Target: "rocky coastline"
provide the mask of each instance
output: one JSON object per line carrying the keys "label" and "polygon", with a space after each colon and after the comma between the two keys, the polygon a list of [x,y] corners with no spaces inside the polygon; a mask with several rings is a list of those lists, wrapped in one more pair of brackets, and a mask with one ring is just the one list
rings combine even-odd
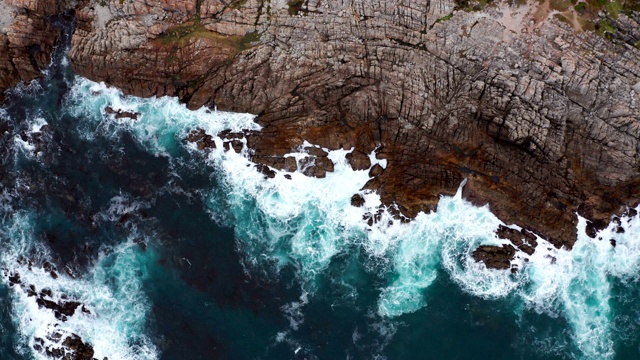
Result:
{"label": "rocky coastline", "polygon": [[[371,167],[367,154],[375,151],[377,157],[387,159],[388,167],[371,169],[371,179],[364,188],[380,193],[384,204],[395,207],[398,217],[408,220],[421,211],[435,211],[440,194],[452,195],[465,178],[463,197],[478,205],[490,204],[491,211],[507,224],[518,224],[523,232],[498,229],[497,235],[514,243],[510,248],[480,247],[473,256],[490,267],[503,268],[517,248],[527,253],[536,251],[532,231],[559,247],[571,248],[576,240],[577,213],[588,220],[587,233],[594,236],[611,221],[612,216],[627,214],[640,200],[640,11],[633,1],[621,1],[618,11],[581,1],[561,9],[556,2],[485,2],[444,0],[327,2],[308,0],[89,1],[1,0],[0,5],[0,90],[37,78],[62,35],[51,19],[62,14],[75,17],[77,24],[68,55],[75,72],[94,81],[103,81],[135,96],[176,96],[191,108],[208,107],[257,114],[262,131],[222,135],[226,149],[241,150],[245,140],[258,171],[270,178],[274,169],[293,171],[298,169],[283,157],[307,141],[325,149],[354,149],[348,160],[356,171]],[[320,147],[307,148],[314,162],[304,169],[306,175],[324,177],[334,166]],[[204,150],[212,145],[211,135],[196,129],[188,138]],[[135,118],[136,114],[114,113],[116,117]],[[375,222],[375,214],[363,221]]]}

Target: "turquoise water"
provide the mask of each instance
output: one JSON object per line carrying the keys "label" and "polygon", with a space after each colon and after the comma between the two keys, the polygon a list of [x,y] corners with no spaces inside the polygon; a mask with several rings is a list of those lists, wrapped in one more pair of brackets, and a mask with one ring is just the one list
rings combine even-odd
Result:
{"label": "turquoise water", "polygon": [[[493,232],[501,222],[486,208],[473,207],[458,196],[441,198],[437,213],[422,214],[406,225],[383,212],[381,221],[370,228],[361,220],[366,211],[376,212],[381,200],[374,193],[362,193],[367,202],[363,208],[352,207],[349,200],[368,180],[367,171],[351,171],[344,158],[348,151],[329,152],[337,170],[320,180],[293,173],[290,181],[279,171],[274,179],[264,179],[242,153],[223,152],[222,139],[216,138],[217,149],[204,153],[182,140],[197,126],[214,135],[223,130],[259,129],[252,115],[207,110],[189,111],[172,98],[142,99],[123,95],[116,89],[73,76],[61,51],[42,81],[13,89],[0,118],[6,130],[0,141],[2,159],[0,189],[0,263],[4,274],[0,288],[0,351],[2,359],[45,358],[34,346],[37,338],[47,338],[54,330],[77,334],[94,347],[96,358],[123,359],[255,359],[362,359],[470,359],[637,359],[640,354],[640,285],[640,224],[638,219],[621,218],[625,232],[619,235],[611,228],[601,231],[602,240],[587,239],[582,219],[577,229],[579,239],[573,251],[557,250],[540,238],[535,255],[518,254],[519,272],[488,270],[469,256],[479,244],[500,244]],[[28,295],[27,286],[51,290],[55,299],[75,299],[87,308],[62,321]],[[139,113],[138,120],[117,119],[105,112],[106,107]],[[24,286],[10,285],[10,274],[19,273]],[[38,147],[27,138],[42,133]],[[306,155],[300,151],[289,155],[299,160]],[[387,166],[372,154],[372,162]],[[44,263],[55,268],[56,279]]]}

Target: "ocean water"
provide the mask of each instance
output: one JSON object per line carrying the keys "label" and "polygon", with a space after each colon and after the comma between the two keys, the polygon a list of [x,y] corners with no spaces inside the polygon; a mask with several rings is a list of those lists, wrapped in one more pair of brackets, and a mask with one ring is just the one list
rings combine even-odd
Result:
{"label": "ocean water", "polygon": [[[620,218],[624,233],[617,233],[613,225],[599,234],[600,240],[586,237],[584,219],[577,225],[578,240],[573,250],[556,249],[541,239],[534,255],[518,254],[519,272],[489,270],[473,261],[470,254],[480,244],[502,244],[493,232],[501,223],[487,207],[474,207],[459,196],[441,198],[437,212],[419,215],[409,223],[403,223],[383,211],[380,221],[370,227],[361,219],[366,212],[376,212],[381,202],[376,194],[359,191],[368,180],[368,171],[352,171],[345,160],[346,150],[329,152],[336,170],[323,179],[309,178],[300,173],[266,179],[249,162],[246,148],[239,154],[223,151],[223,139],[215,138],[218,148],[204,152],[184,140],[190,131],[199,127],[214,135],[223,130],[261,129],[252,116],[205,109],[190,111],[172,97],[144,99],[123,95],[119,90],[73,75],[63,49],[59,49],[43,79],[10,90],[5,108],[0,109],[0,266],[0,359],[47,359],[38,346],[59,344],[53,333],[76,334],[94,347],[96,359],[439,359],[632,359],[640,358],[640,221],[636,218]],[[64,322],[30,295],[30,285],[37,291],[50,290],[53,301],[77,301],[82,304]],[[138,119],[118,119],[105,108],[139,113]],[[367,200],[363,208],[351,207],[349,198],[359,192]],[[302,149],[289,155],[299,160],[307,156]],[[14,275],[19,274],[21,284],[11,284]],[[387,164],[371,154],[372,163]]]}

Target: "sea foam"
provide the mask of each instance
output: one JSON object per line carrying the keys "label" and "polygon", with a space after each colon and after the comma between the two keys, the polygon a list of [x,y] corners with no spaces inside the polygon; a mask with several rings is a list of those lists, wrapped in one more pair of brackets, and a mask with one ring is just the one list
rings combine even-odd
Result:
{"label": "sea foam", "polygon": [[[611,278],[636,279],[640,262],[640,238],[638,220],[623,218],[625,234],[614,233],[613,225],[598,234],[605,240],[589,239],[585,233],[585,219],[580,219],[577,230],[578,238],[573,250],[558,249],[540,237],[534,255],[518,252],[514,263],[519,269],[516,273],[506,270],[492,270],[473,260],[472,253],[479,245],[507,244],[493,233],[502,222],[493,215],[488,207],[476,207],[461,198],[461,190],[453,197],[441,196],[437,212],[420,214],[408,224],[391,215],[381,203],[378,194],[361,190],[369,179],[368,171],[352,171],[344,157],[350,150],[326,150],[336,169],[323,179],[309,178],[299,171],[290,174],[291,180],[280,170],[273,179],[267,179],[255,170],[248,158],[251,149],[244,148],[240,153],[223,151],[223,139],[215,137],[217,148],[208,151],[207,162],[214,167],[226,194],[221,197],[217,188],[205,195],[211,214],[228,213],[234,227],[238,245],[247,272],[264,272],[277,276],[284,267],[293,267],[306,297],[314,295],[316,277],[325,271],[337,255],[358,248],[366,254],[369,269],[380,273],[388,282],[380,288],[376,312],[379,318],[396,318],[427,306],[424,294],[438,276],[448,276],[465,292],[487,299],[514,297],[523,305],[513,311],[533,311],[550,316],[563,316],[570,325],[575,344],[584,358],[613,358],[614,352],[611,326],[615,315],[609,305],[611,294]],[[236,131],[261,129],[250,114],[234,114],[204,109],[189,111],[174,98],[141,99],[122,95],[120,91],[79,78],[74,85],[69,96],[70,112],[88,119],[78,130],[87,141],[97,133],[115,136],[129,131],[148,151],[157,155],[171,156],[181,145],[194,154],[198,151],[194,145],[182,141],[192,129],[201,128],[212,136],[225,129]],[[138,120],[117,121],[103,113],[106,105],[118,110],[141,113]],[[304,300],[282,310],[291,315],[293,332],[302,319]],[[369,227],[362,219],[369,213],[375,213],[382,208],[378,222]],[[360,193],[366,200],[362,208],[350,206],[351,195]],[[306,142],[299,150],[287,155],[300,160],[307,156],[303,148],[314,145]],[[371,153],[372,162],[385,167],[386,163]],[[609,238],[616,239],[617,247],[610,245]]]}

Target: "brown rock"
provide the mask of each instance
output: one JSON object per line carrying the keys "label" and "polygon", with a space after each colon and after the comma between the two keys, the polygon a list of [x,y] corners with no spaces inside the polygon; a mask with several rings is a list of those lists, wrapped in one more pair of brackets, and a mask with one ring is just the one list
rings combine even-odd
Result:
{"label": "brown rock", "polygon": [[371,168],[371,162],[368,155],[355,150],[345,156],[353,170],[365,170]]}
{"label": "brown rock", "polygon": [[380,176],[384,172],[384,168],[380,165],[379,164],[375,164],[370,170],[369,173],[369,177],[376,177]]}
{"label": "brown rock", "polygon": [[62,344],[63,345],[72,351],[72,355],[68,357],[71,360],[93,360],[94,351],[92,346],[83,342],[79,336],[75,334],[71,334],[71,336],[66,337]]}
{"label": "brown rock", "polygon": [[533,254],[537,245],[537,241],[535,235],[525,229],[521,231],[514,229],[509,228],[503,225],[499,225],[499,228],[495,231],[499,238],[511,241],[511,243],[521,250],[529,255]]}
{"label": "brown rock", "polygon": [[131,112],[119,110],[115,110],[111,107],[106,107],[105,112],[108,114],[113,114],[116,120],[117,119],[121,119],[126,118],[136,120],[138,119],[139,114],[135,112]]}
{"label": "brown rock", "polygon": [[475,261],[484,263],[487,268],[494,269],[507,269],[511,268],[511,261],[515,257],[516,249],[510,245],[499,246],[483,245],[477,248],[472,254]]}
{"label": "brown rock", "polygon": [[276,172],[268,167],[268,166],[261,164],[256,164],[255,166],[257,170],[265,176],[265,178],[275,178],[276,174]]}
{"label": "brown rock", "polygon": [[[640,202],[640,133],[637,85],[640,81],[640,52],[633,43],[639,28],[637,13],[610,21],[619,34],[608,40],[594,33],[576,31],[550,17],[543,21],[538,13],[546,9],[534,3],[518,24],[504,20],[513,9],[501,1],[478,12],[454,11],[454,1],[444,0],[433,6],[430,0],[418,0],[390,6],[386,1],[358,0],[354,3],[330,2],[307,2],[294,12],[284,3],[271,3],[267,14],[262,0],[249,0],[235,7],[213,0],[190,3],[162,0],[159,6],[136,1],[137,7],[110,0],[107,7],[112,17],[105,23],[90,5],[82,2],[77,10],[78,24],[70,53],[72,64],[80,75],[123,88],[125,92],[143,96],[176,95],[192,108],[207,105],[227,110],[257,113],[263,131],[247,135],[248,146],[254,151],[253,160],[278,169],[286,167],[284,155],[296,150],[305,140],[329,149],[356,148],[365,153],[382,144],[378,156],[389,160],[386,169],[366,185],[379,193],[384,204],[398,203],[406,216],[435,209],[440,194],[454,194],[463,178],[468,180],[463,196],[479,206],[488,203],[499,218],[536,232],[557,246],[571,248],[576,240],[577,210],[586,204],[591,234],[616,214]],[[310,176],[325,176],[329,163],[304,170]]]}
{"label": "brown rock", "polygon": [[354,194],[351,199],[351,205],[355,207],[360,207],[364,205],[365,203],[365,199],[359,194]]}

